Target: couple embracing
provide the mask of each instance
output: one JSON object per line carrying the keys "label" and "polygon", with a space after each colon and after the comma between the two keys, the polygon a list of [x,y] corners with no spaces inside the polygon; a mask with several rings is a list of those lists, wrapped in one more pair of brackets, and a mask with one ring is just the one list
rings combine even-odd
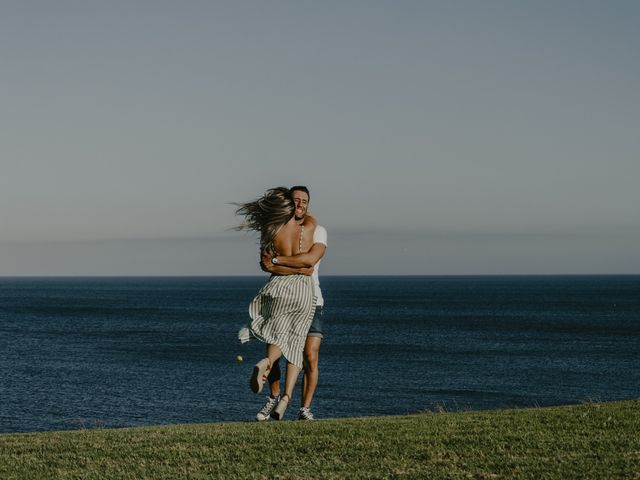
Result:
{"label": "couple embracing", "polygon": [[[282,419],[287,408],[291,403],[296,382],[300,372],[304,368],[302,391],[302,404],[297,417],[302,420],[314,420],[310,407],[318,381],[318,353],[323,336],[321,324],[322,310],[324,303],[319,284],[318,267],[327,247],[327,232],[308,211],[310,196],[306,186],[295,186],[291,188],[281,187],[270,189],[260,198],[252,202],[240,204],[236,214],[246,217],[244,223],[237,228],[261,232],[260,265],[262,270],[271,274],[269,280],[250,304],[249,311],[252,320],[248,328],[241,331],[240,338],[243,342],[253,337],[266,343],[266,356],[254,366],[250,381],[251,390],[255,393],[260,393],[265,383],[269,383],[270,393],[266,403],[256,416],[257,420]],[[287,360],[284,393],[280,396],[280,356]]]}

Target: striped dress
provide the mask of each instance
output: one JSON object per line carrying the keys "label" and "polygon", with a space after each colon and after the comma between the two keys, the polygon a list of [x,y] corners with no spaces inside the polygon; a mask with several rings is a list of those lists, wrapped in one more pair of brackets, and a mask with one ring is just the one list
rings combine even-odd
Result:
{"label": "striped dress", "polygon": [[305,341],[315,312],[316,302],[312,276],[300,275],[281,276],[273,275],[249,305],[249,314],[252,321],[248,329],[252,336],[268,344],[274,344],[279,347],[286,360],[302,369],[303,363],[303,353]]}

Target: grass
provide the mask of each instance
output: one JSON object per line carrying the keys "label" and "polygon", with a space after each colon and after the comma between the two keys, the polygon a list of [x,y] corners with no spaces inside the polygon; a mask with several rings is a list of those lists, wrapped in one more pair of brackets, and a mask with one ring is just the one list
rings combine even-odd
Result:
{"label": "grass", "polygon": [[203,479],[207,478],[246,479],[272,478],[279,479],[326,478],[374,479],[380,478],[475,479],[640,479],[640,400],[560,407],[452,413],[428,413],[405,416],[323,420],[314,422],[283,422],[180,425],[123,429],[98,429],[58,432],[0,435],[0,479]]}

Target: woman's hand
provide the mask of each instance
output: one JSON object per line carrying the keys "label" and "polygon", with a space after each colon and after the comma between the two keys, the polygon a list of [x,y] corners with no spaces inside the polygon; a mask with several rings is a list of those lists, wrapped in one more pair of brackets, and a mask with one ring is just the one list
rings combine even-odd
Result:
{"label": "woman's hand", "polygon": [[271,254],[267,252],[263,252],[261,255],[261,267],[263,271],[267,272],[271,272],[273,266],[272,259],[273,258]]}

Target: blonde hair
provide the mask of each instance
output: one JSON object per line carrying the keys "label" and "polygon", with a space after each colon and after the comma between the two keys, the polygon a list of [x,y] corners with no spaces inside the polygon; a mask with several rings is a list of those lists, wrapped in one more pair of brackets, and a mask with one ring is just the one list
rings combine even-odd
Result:
{"label": "blonde hair", "polygon": [[278,187],[267,190],[263,196],[251,202],[243,203],[234,203],[238,208],[235,215],[245,216],[244,223],[234,228],[237,230],[251,230],[260,232],[261,236],[261,251],[265,251],[272,254],[276,254],[273,244],[274,239],[280,229],[294,216],[295,210],[295,206],[291,192],[287,187]]}

